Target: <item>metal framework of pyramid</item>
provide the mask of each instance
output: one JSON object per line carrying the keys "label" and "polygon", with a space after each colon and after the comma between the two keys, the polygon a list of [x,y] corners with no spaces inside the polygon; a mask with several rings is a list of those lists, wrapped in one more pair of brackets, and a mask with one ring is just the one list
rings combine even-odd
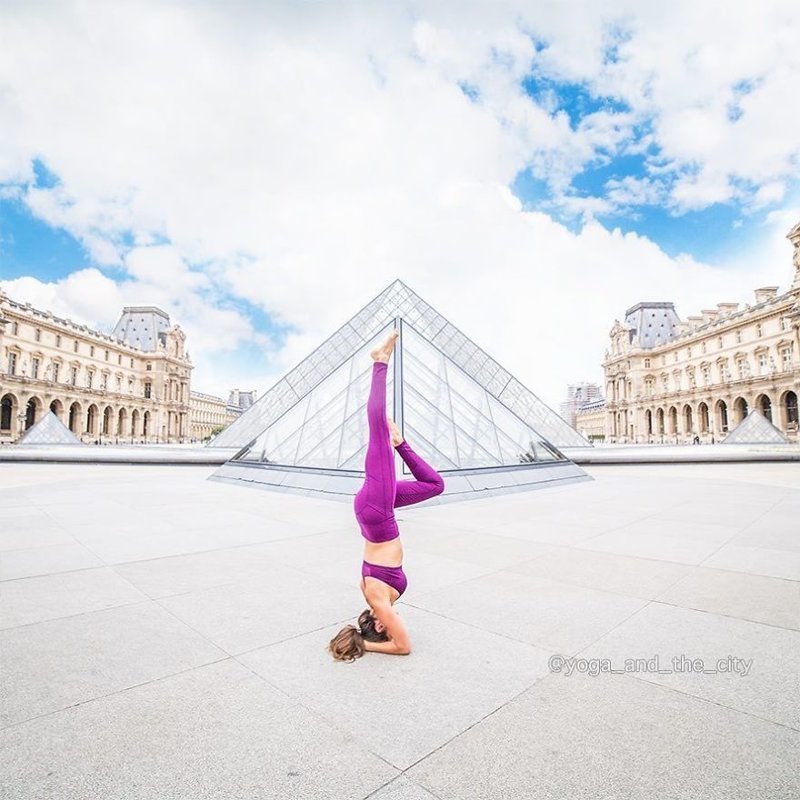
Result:
{"label": "metal framework of pyramid", "polygon": [[[561,452],[557,446],[586,447],[590,444],[551,409],[406,286],[397,279],[316,350],[261,397],[249,410],[216,437],[210,446],[241,448],[212,478],[286,491],[318,493],[346,501],[361,487],[368,434],[365,408],[373,369],[369,353],[395,327],[400,334],[387,378],[387,414],[393,417],[413,448],[445,477],[445,492],[427,503],[529,489],[590,478]],[[404,463],[398,458],[398,481],[410,476]]]}
{"label": "metal framework of pyramid", "polygon": [[751,409],[740,423],[722,440],[721,444],[784,444],[790,442],[783,433],[775,426],[757,409]]}
{"label": "metal framework of pyramid", "polygon": [[78,445],[82,444],[72,431],[68,429],[51,410],[23,434],[16,444],[21,446],[32,445]]}

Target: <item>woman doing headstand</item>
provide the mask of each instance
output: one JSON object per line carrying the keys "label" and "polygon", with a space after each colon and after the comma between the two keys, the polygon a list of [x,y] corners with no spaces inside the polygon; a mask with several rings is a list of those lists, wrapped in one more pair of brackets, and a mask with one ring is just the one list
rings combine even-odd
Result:
{"label": "woman doing headstand", "polygon": [[[386,418],[386,379],[388,366],[398,335],[394,330],[384,344],[371,352],[373,363],[372,380],[367,406],[369,438],[365,461],[365,481],[354,500],[355,515],[365,541],[362,568],[361,590],[369,606],[358,618],[358,627],[347,625],[330,641],[329,648],[335,660],[351,661],[369,651],[401,655],[410,653],[411,645],[407,630],[392,606],[406,589],[407,580],[402,568],[403,552],[393,508],[418,503],[441,493],[444,489],[444,481],[438,473],[411,449],[394,422]],[[393,446],[414,474],[414,480],[396,480]]]}

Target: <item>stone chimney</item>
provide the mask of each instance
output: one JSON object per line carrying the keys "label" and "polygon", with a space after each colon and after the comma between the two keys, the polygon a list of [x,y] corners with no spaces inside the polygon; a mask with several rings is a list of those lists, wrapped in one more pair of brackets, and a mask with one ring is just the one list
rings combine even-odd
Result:
{"label": "stone chimney", "polygon": [[690,330],[696,329],[698,327],[703,324],[704,320],[702,316],[696,315],[691,315],[687,317],[687,321]]}
{"label": "stone chimney", "polygon": [[720,312],[716,309],[711,310],[709,309],[702,309],[701,312],[703,323],[714,322],[719,316]]}
{"label": "stone chimney", "polygon": [[777,295],[778,289],[780,287],[774,286],[764,287],[755,290],[755,297],[757,305],[772,299]]}
{"label": "stone chimney", "polygon": [[735,313],[738,309],[740,303],[718,303],[717,306],[721,317],[727,317]]}

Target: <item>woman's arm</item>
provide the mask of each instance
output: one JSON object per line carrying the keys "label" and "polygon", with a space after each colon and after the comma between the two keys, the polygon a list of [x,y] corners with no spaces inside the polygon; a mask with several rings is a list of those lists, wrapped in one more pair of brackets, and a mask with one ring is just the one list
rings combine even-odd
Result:
{"label": "woman's arm", "polygon": [[405,655],[411,653],[411,644],[408,632],[402,620],[389,604],[379,604],[373,607],[373,615],[383,623],[390,641],[384,642],[376,642],[364,641],[365,649],[369,651],[388,653],[392,654]]}
{"label": "woman's arm", "polygon": [[392,640],[381,642],[374,642],[366,640],[364,642],[364,648],[366,651],[377,652],[400,655],[406,655],[411,652],[410,645],[407,649],[401,648]]}

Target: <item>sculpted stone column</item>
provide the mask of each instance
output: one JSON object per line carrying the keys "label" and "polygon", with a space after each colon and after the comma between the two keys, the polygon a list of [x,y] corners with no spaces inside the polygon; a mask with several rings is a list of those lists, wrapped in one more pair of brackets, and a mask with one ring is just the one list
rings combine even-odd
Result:
{"label": "sculpted stone column", "polygon": [[787,237],[793,246],[793,263],[795,270],[794,278],[792,286],[794,288],[800,288],[800,222],[791,229],[787,235]]}

